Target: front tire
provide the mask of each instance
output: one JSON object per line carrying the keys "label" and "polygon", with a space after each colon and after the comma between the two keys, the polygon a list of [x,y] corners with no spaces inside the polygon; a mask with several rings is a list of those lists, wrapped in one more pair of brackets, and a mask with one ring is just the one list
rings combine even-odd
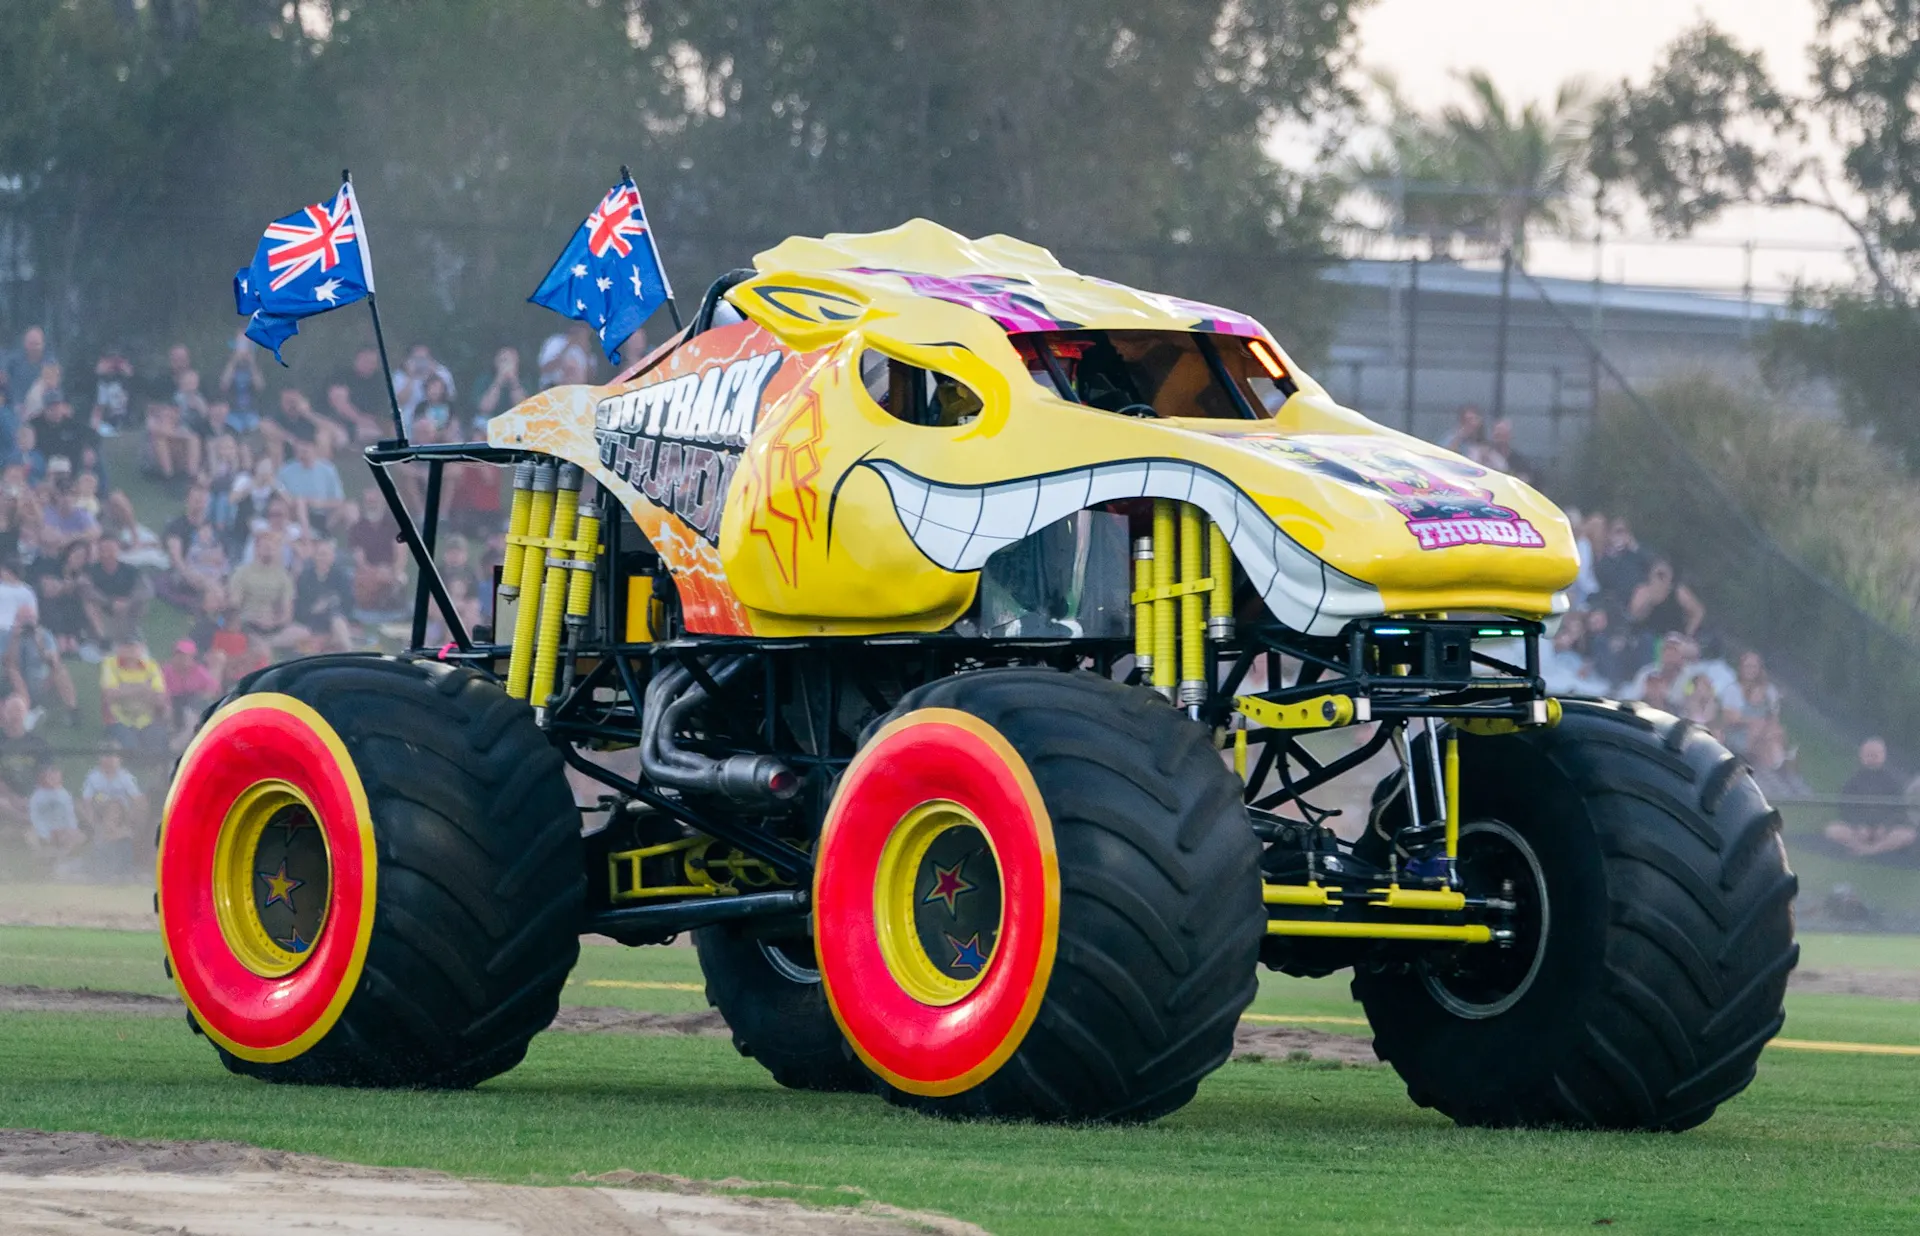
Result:
{"label": "front tire", "polygon": [[897,1103],[942,1116],[1148,1120],[1179,1108],[1231,1051],[1235,1024],[1254,994],[1258,947],[1264,932],[1257,843],[1241,806],[1238,783],[1213,750],[1207,733],[1151,693],[1087,674],[1006,668],[962,674],[913,690],[876,726],[835,792],[819,843],[815,885],[815,944],[831,1007],[848,1040]]}
{"label": "front tire", "polygon": [[[1468,945],[1403,968],[1360,970],[1352,985],[1374,1029],[1376,1052],[1397,1069],[1413,1099],[1465,1125],[1680,1130],[1698,1125],[1752,1081],[1758,1054],[1783,1023],[1783,990],[1796,959],[1791,902],[1797,887],[1779,838],[1779,822],[1740,761],[1696,725],[1638,706],[1568,701],[1560,726],[1501,737],[1462,737],[1461,869],[1468,895],[1497,896],[1510,886],[1518,903],[1515,949]],[[1404,799],[1390,780],[1374,813],[1387,824],[1404,818]]]}
{"label": "front tire", "polygon": [[477,672],[422,660],[350,653],[289,662],[254,675],[212,712],[181,759],[162,818],[157,900],[170,967],[196,1026],[214,1042],[229,1070],[271,1081],[365,1086],[466,1087],[513,1067],[556,1012],[559,992],[576,960],[583,891],[578,817],[558,756],[522,705]]}

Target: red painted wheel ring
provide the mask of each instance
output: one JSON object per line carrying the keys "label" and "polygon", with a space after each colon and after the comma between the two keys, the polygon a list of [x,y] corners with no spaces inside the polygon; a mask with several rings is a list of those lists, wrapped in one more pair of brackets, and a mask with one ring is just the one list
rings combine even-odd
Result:
{"label": "red painted wheel ring", "polygon": [[[1057,944],[1060,892],[1051,820],[1025,761],[996,729],[959,710],[931,708],[911,712],[884,727],[850,765],[828,812],[818,849],[814,887],[815,934],[820,973],[833,1013],[855,1050],[870,1068],[899,1089],[927,1097],[961,1093],[989,1077],[1017,1050],[1045,995]],[[908,994],[886,964],[876,924],[875,887],[882,855],[895,828],[915,807],[941,799],[957,803],[975,817],[993,849],[1002,883],[1002,920],[992,960],[977,985],[952,1004],[928,1005]]]}
{"label": "red painted wheel ring", "polygon": [[[372,932],[377,864],[371,818],[362,783],[341,740],[326,720],[304,702],[282,694],[258,693],[235,699],[208,720],[183,755],[163,812],[157,871],[158,904],[163,938],[177,987],[206,1034],[235,1055],[254,1062],[279,1062],[301,1055],[330,1031],[359,982]],[[217,919],[214,885],[215,853],[232,804],[249,788],[274,779],[289,784],[309,801],[328,848],[332,876],[325,929],[297,970],[277,978],[262,977],[244,964],[226,939]]]}

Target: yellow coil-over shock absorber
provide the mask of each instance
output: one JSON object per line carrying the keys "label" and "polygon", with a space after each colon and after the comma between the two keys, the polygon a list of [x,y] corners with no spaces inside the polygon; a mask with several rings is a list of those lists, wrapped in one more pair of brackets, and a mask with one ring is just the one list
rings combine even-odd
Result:
{"label": "yellow coil-over shock absorber", "polygon": [[1233,591],[1233,560],[1227,539],[1217,523],[1208,519],[1208,575],[1212,582],[1209,598],[1207,628],[1209,637],[1216,642],[1232,641],[1235,630],[1232,595]]}
{"label": "yellow coil-over shock absorber", "polygon": [[1152,564],[1153,591],[1152,612],[1153,659],[1151,681],[1153,688],[1170,699],[1174,696],[1177,668],[1175,659],[1177,636],[1174,599],[1168,594],[1175,582],[1176,556],[1176,503],[1167,499],[1154,499],[1152,520],[1153,557]]}
{"label": "yellow coil-over shock absorber", "polygon": [[532,488],[536,465],[532,460],[524,460],[515,465],[504,559],[498,595],[502,598],[517,598],[519,594],[524,547],[521,543],[527,532],[533,497]]}
{"label": "yellow coil-over shock absorber", "polygon": [[1141,674],[1141,682],[1150,681],[1154,663],[1153,648],[1153,605],[1149,598],[1153,583],[1154,544],[1152,536],[1136,537],[1133,542],[1134,577],[1133,586],[1134,648],[1136,664]]}
{"label": "yellow coil-over shock absorber", "polygon": [[[569,558],[564,551],[549,547],[545,552],[528,554],[529,559],[544,563],[545,571],[538,608],[538,624],[529,700],[542,712],[553,691],[557,671],[564,615],[568,599],[567,579]],[[575,529],[580,488],[585,474],[577,465],[567,463],[560,466],[550,541],[565,541]]]}
{"label": "yellow coil-over shock absorber", "polygon": [[[513,698],[526,700],[534,655],[534,645],[544,564],[544,551],[527,551],[523,544],[518,564],[518,604],[509,661],[507,692]],[[545,539],[550,535],[555,499],[555,486],[558,467],[554,462],[540,462],[534,466],[524,539]],[[510,544],[508,552],[511,562],[514,547]]]}
{"label": "yellow coil-over shock absorber", "polygon": [[1202,512],[1192,504],[1180,503],[1179,508],[1179,581],[1185,589],[1179,599],[1180,625],[1180,679],[1177,701],[1183,708],[1205,703],[1205,598],[1197,588],[1203,579],[1205,538]]}

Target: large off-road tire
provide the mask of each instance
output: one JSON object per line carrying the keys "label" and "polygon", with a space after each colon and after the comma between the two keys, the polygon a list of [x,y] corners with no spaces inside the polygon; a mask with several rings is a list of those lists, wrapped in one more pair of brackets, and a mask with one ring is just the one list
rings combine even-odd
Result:
{"label": "large off-road tire", "polygon": [[1148,1120],[1178,1108],[1230,1053],[1236,1021],[1254,995],[1257,955],[1264,928],[1256,847],[1234,778],[1212,748],[1208,733],[1149,692],[1081,673],[1006,668],[961,674],[911,691],[873,729],[834,793],[817,851],[814,942],[831,1008],[851,1045],[896,1102],[942,1116]]}
{"label": "large off-road tire", "polygon": [[[1502,880],[1513,880],[1520,907],[1516,947],[1466,946],[1402,969],[1360,970],[1352,985],[1374,1029],[1376,1052],[1398,1070],[1412,1098],[1466,1125],[1681,1130],[1699,1124],[1752,1081],[1759,1052],[1783,1023],[1783,991],[1798,954],[1790,905],[1797,887],[1779,838],[1779,822],[1741,762],[1698,726],[1637,705],[1568,702],[1560,725],[1509,736],[1461,738],[1462,874],[1469,895],[1499,895]],[[1383,805],[1387,822],[1404,817],[1404,797]]]}
{"label": "large off-road tire", "polygon": [[578,817],[559,757],[524,706],[476,672],[423,660],[356,654],[301,659],[256,673],[210,713],[176,770],[161,827],[157,899],[170,968],[194,1020],[233,1071],[280,1082],[416,1087],[468,1087],[518,1064],[531,1037],[551,1022],[567,974],[577,959],[583,888]]}
{"label": "large off-road tire", "polygon": [[736,1051],[761,1063],[780,1085],[793,1089],[835,1092],[870,1090],[874,1080],[853,1054],[829,1008],[809,941],[802,937],[774,940],[754,937],[734,924],[696,930],[694,940],[702,969],[708,1003],[726,1019]]}

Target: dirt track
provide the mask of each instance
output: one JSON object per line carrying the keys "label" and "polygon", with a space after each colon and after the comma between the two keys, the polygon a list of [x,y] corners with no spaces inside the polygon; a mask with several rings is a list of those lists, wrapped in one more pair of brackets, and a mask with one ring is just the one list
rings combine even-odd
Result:
{"label": "dirt track", "polygon": [[938,1215],[904,1211],[863,1200],[851,1192],[822,1192],[822,1206],[738,1194],[752,1182],[701,1182],[621,1171],[571,1186],[544,1188],[465,1181],[434,1172],[364,1167],[226,1142],[138,1142],[86,1134],[0,1130],[0,1233],[12,1236],[123,1236],[130,1233],[176,1236],[246,1236],[280,1230],[474,1236],[887,1236],[931,1232],[975,1236],[983,1229]]}

